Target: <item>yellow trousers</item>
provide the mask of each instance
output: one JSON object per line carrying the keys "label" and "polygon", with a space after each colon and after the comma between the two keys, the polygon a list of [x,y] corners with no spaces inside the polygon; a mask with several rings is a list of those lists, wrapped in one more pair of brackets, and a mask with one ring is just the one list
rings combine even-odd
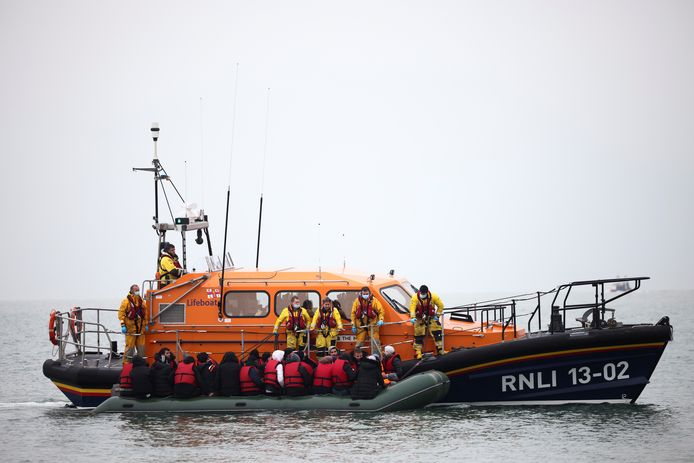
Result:
{"label": "yellow trousers", "polygon": [[139,335],[130,335],[128,331],[125,337],[125,347],[124,354],[123,363],[127,363],[131,361],[133,355],[137,355],[144,358],[145,354],[145,338],[144,334]]}
{"label": "yellow trousers", "polygon": [[325,335],[322,330],[318,332],[316,339],[316,343],[315,347],[318,349],[329,349],[332,345],[333,341],[335,341],[338,333],[336,329],[330,329]]}
{"label": "yellow trousers", "polygon": [[[359,320],[354,323],[357,328],[356,339],[356,347],[361,347],[365,341],[367,336],[371,332],[371,339],[379,345],[380,345],[379,328],[376,324],[376,320],[372,323],[367,324],[369,325],[364,325],[364,329],[361,329],[362,326]],[[370,327],[374,327],[371,330]]]}
{"label": "yellow trousers", "polygon": [[443,346],[441,332],[442,328],[439,322],[432,320],[429,321],[428,327],[421,319],[417,319],[414,325],[414,342],[413,346],[417,353],[419,355],[423,346],[423,341],[428,331],[431,336],[434,340],[436,345],[439,350],[443,349]]}
{"label": "yellow trousers", "polygon": [[305,345],[305,333],[296,333],[291,331],[287,331],[286,336],[286,344],[287,348],[298,349],[302,349]]}

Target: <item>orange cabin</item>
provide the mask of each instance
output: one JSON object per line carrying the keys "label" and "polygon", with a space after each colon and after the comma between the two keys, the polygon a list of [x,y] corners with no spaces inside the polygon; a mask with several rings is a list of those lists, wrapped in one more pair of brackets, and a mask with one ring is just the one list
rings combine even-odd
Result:
{"label": "orange cabin", "polygon": [[[361,287],[368,286],[384,308],[384,325],[380,327],[381,346],[392,344],[403,359],[413,358],[413,326],[410,322],[409,307],[413,289],[405,279],[388,276],[384,277],[287,269],[274,271],[259,270],[226,269],[224,280],[223,299],[220,290],[221,271],[187,274],[165,287],[148,290],[146,296],[149,308],[150,329],[146,337],[146,356],[150,357],[163,346],[171,349],[179,359],[183,353],[194,355],[199,352],[208,352],[219,361],[224,352],[232,351],[243,356],[255,348],[261,353],[285,348],[284,327],[280,327],[277,347],[272,333],[274,324],[282,309],[288,306],[292,296],[296,295],[303,301],[311,301],[314,311],[319,308],[323,297],[340,301],[344,328],[339,335],[336,347],[348,351],[354,348],[355,338],[351,331],[351,307]],[[507,326],[504,330],[502,323],[493,321],[481,322],[446,312],[443,322],[445,350],[468,348],[496,343],[524,335],[526,331]],[[435,352],[433,340],[426,336],[423,352]],[[310,352],[314,351],[315,334],[311,333],[308,345]],[[154,287],[157,281],[149,281],[150,286]],[[363,347],[369,349],[368,341]]]}

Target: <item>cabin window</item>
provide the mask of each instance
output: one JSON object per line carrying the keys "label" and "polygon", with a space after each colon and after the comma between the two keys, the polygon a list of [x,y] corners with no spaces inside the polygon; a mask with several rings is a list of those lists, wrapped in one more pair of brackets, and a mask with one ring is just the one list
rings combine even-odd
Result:
{"label": "cabin window", "polygon": [[165,324],[181,324],[185,323],[185,304],[181,303],[176,303],[174,304],[159,304],[159,319],[160,323]]}
{"label": "cabin window", "polygon": [[340,305],[339,311],[342,318],[348,321],[351,319],[351,314],[352,306],[355,300],[359,297],[360,291],[357,290],[341,291],[334,290],[327,293],[327,296],[334,301],[338,301]]}
{"label": "cabin window", "polygon": [[314,291],[278,291],[275,296],[275,313],[279,316],[283,309],[289,306],[292,297],[295,296],[299,297],[300,301],[305,308],[307,300],[310,304],[310,309],[308,309],[309,315],[312,317],[316,310],[320,305],[321,298],[319,293]]}
{"label": "cabin window", "polygon": [[270,297],[268,293],[263,291],[227,291],[224,297],[224,312],[227,317],[266,317],[269,313],[269,307]]}
{"label": "cabin window", "polygon": [[409,308],[411,297],[404,288],[398,285],[395,285],[384,288],[380,290],[381,294],[388,303],[397,311],[401,313],[409,313]]}

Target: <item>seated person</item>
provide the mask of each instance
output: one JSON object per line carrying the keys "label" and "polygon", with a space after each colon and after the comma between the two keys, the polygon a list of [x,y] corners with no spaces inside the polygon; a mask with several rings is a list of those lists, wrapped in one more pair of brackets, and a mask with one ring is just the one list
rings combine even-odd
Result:
{"label": "seated person", "polygon": [[356,374],[349,361],[350,358],[348,353],[342,353],[338,359],[334,361],[331,369],[333,381],[333,394],[340,395],[349,395],[354,380],[356,376]]}
{"label": "seated person", "polygon": [[197,356],[198,363],[195,368],[197,376],[199,380],[200,392],[202,396],[212,396],[215,392],[215,387],[217,364],[206,352],[200,352]]}
{"label": "seated person", "polygon": [[263,394],[265,387],[263,380],[263,377],[258,368],[258,357],[254,356],[249,356],[249,358],[244,366],[240,369],[240,383],[241,395],[246,396],[250,396]]}
{"label": "seated person", "polygon": [[240,372],[241,366],[234,352],[228,352],[224,354],[222,361],[217,368],[215,383],[215,389],[220,396],[238,396],[241,394],[240,385]]}
{"label": "seated person", "polygon": [[383,365],[383,372],[386,378],[391,381],[396,381],[403,376],[403,371],[401,359],[399,354],[395,353],[395,349],[391,344],[384,347],[384,353],[385,355],[382,363]]}
{"label": "seated person", "polygon": [[351,390],[351,396],[353,400],[366,399],[373,399],[385,386],[381,371],[381,366],[378,354],[374,354],[362,359],[357,377]]}
{"label": "seated person", "polygon": [[313,380],[313,394],[331,394],[333,385],[332,370],[333,358],[329,355],[321,358],[315,370]]}
{"label": "seated person", "polygon": [[173,395],[173,385],[175,368],[172,364],[171,355],[167,356],[167,351],[170,355],[170,350],[166,348],[162,348],[155,356],[154,361],[150,369],[150,376],[152,384],[152,395],[156,397],[167,397]]}
{"label": "seated person", "polygon": [[284,377],[285,389],[287,396],[299,396],[306,395],[312,385],[312,379],[306,363],[302,361],[297,353],[291,353],[284,367]]}
{"label": "seated person", "polygon": [[181,363],[178,364],[174,376],[174,394],[177,399],[186,399],[198,396],[200,394],[199,383],[199,379],[195,370],[195,359],[191,356],[186,356]]}
{"label": "seated person", "polygon": [[265,393],[268,395],[277,396],[282,394],[284,386],[284,368],[283,361],[285,353],[281,350],[275,350],[272,354],[272,356],[265,366],[264,373]]}

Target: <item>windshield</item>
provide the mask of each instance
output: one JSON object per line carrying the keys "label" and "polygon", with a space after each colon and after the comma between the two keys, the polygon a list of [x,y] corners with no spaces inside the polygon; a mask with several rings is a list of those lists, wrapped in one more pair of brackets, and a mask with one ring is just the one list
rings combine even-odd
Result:
{"label": "windshield", "polygon": [[397,285],[384,288],[380,291],[383,296],[395,310],[401,313],[409,313],[409,305],[411,297],[405,289],[398,285]]}

